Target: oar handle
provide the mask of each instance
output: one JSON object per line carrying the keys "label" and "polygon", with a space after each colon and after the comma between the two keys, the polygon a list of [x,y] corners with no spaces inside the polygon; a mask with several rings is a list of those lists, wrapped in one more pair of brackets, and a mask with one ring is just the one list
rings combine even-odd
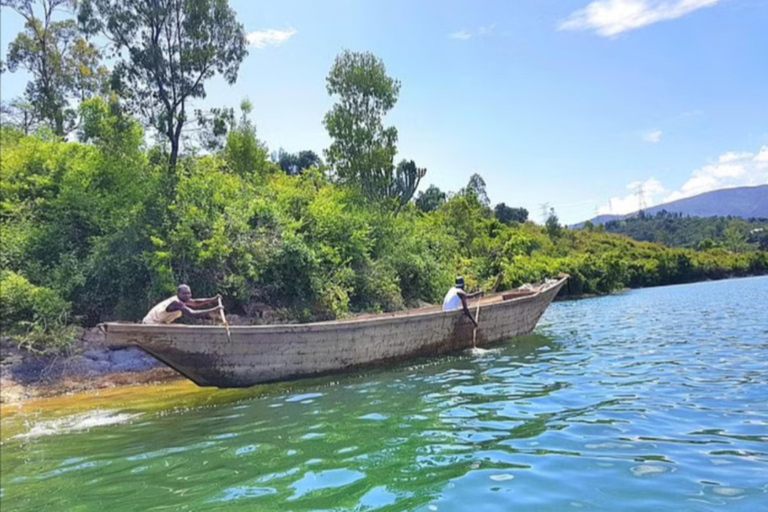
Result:
{"label": "oar handle", "polygon": [[[478,324],[479,322],[479,315],[480,305],[482,298],[482,294],[478,299],[475,318],[475,323]],[[477,325],[476,325],[473,330],[473,348],[477,347],[476,346],[477,332]]]}
{"label": "oar handle", "polygon": [[218,304],[222,309],[219,310],[221,318],[223,325],[228,326],[228,323],[225,316],[222,303],[221,297],[219,297],[218,300]]}
{"label": "oar handle", "polygon": [[219,297],[218,300],[218,305],[223,309],[219,309],[222,322],[225,327],[227,333],[227,337],[230,342],[231,342],[231,337],[230,328],[228,322],[224,313],[221,297]]}

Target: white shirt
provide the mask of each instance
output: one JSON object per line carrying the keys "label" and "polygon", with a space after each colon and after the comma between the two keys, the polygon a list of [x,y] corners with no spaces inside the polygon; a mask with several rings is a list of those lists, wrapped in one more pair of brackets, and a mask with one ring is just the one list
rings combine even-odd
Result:
{"label": "white shirt", "polygon": [[167,311],[168,306],[179,299],[176,295],[165,300],[154,306],[144,318],[142,321],[143,324],[169,324],[183,315],[182,311],[179,310],[171,312]]}
{"label": "white shirt", "polygon": [[462,303],[461,298],[459,294],[459,288],[453,287],[446,293],[443,303],[442,307],[443,311],[453,310],[462,308]]}

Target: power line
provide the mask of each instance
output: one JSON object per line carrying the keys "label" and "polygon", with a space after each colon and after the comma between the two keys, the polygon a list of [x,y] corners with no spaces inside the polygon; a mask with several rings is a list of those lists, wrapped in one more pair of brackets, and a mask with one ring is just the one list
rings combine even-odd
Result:
{"label": "power line", "polygon": [[638,213],[647,209],[647,204],[645,199],[644,186],[642,183],[639,183],[633,187],[638,200]]}
{"label": "power line", "polygon": [[639,211],[643,211],[648,208],[647,207],[647,206],[644,193],[644,189],[642,185],[641,184],[638,190],[638,199]]}

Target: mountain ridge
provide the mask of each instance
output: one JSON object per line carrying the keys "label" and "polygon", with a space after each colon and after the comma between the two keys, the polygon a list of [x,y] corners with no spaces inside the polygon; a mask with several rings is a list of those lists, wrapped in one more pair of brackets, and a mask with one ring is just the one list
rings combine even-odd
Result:
{"label": "mountain ridge", "polygon": [[[752,218],[768,218],[768,184],[763,185],[720,189],[650,207],[643,210],[647,215],[654,215],[660,211],[665,210],[671,213],[681,213],[688,216],[703,217],[738,217],[747,219]],[[573,228],[582,228],[587,221],[597,225],[634,216],[638,211],[623,215],[599,215],[589,220],[572,225]]]}

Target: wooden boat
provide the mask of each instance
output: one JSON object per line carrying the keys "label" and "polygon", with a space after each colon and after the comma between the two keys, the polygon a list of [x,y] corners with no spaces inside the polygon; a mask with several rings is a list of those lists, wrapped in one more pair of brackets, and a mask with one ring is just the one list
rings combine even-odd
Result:
{"label": "wooden boat", "polygon": [[[382,364],[414,357],[434,355],[473,347],[473,325],[461,311],[443,311],[438,307],[433,307],[345,320],[302,324],[254,326],[231,326],[229,336],[224,326],[156,325],[118,323],[102,324],[108,343],[119,345],[136,345],[201,386],[234,387],[247,387],[258,383],[299,378]],[[504,300],[501,293],[482,299],[480,321],[476,337],[476,346],[483,347],[507,338],[530,333],[569,276],[563,274],[555,280],[547,280],[532,294]]]}

